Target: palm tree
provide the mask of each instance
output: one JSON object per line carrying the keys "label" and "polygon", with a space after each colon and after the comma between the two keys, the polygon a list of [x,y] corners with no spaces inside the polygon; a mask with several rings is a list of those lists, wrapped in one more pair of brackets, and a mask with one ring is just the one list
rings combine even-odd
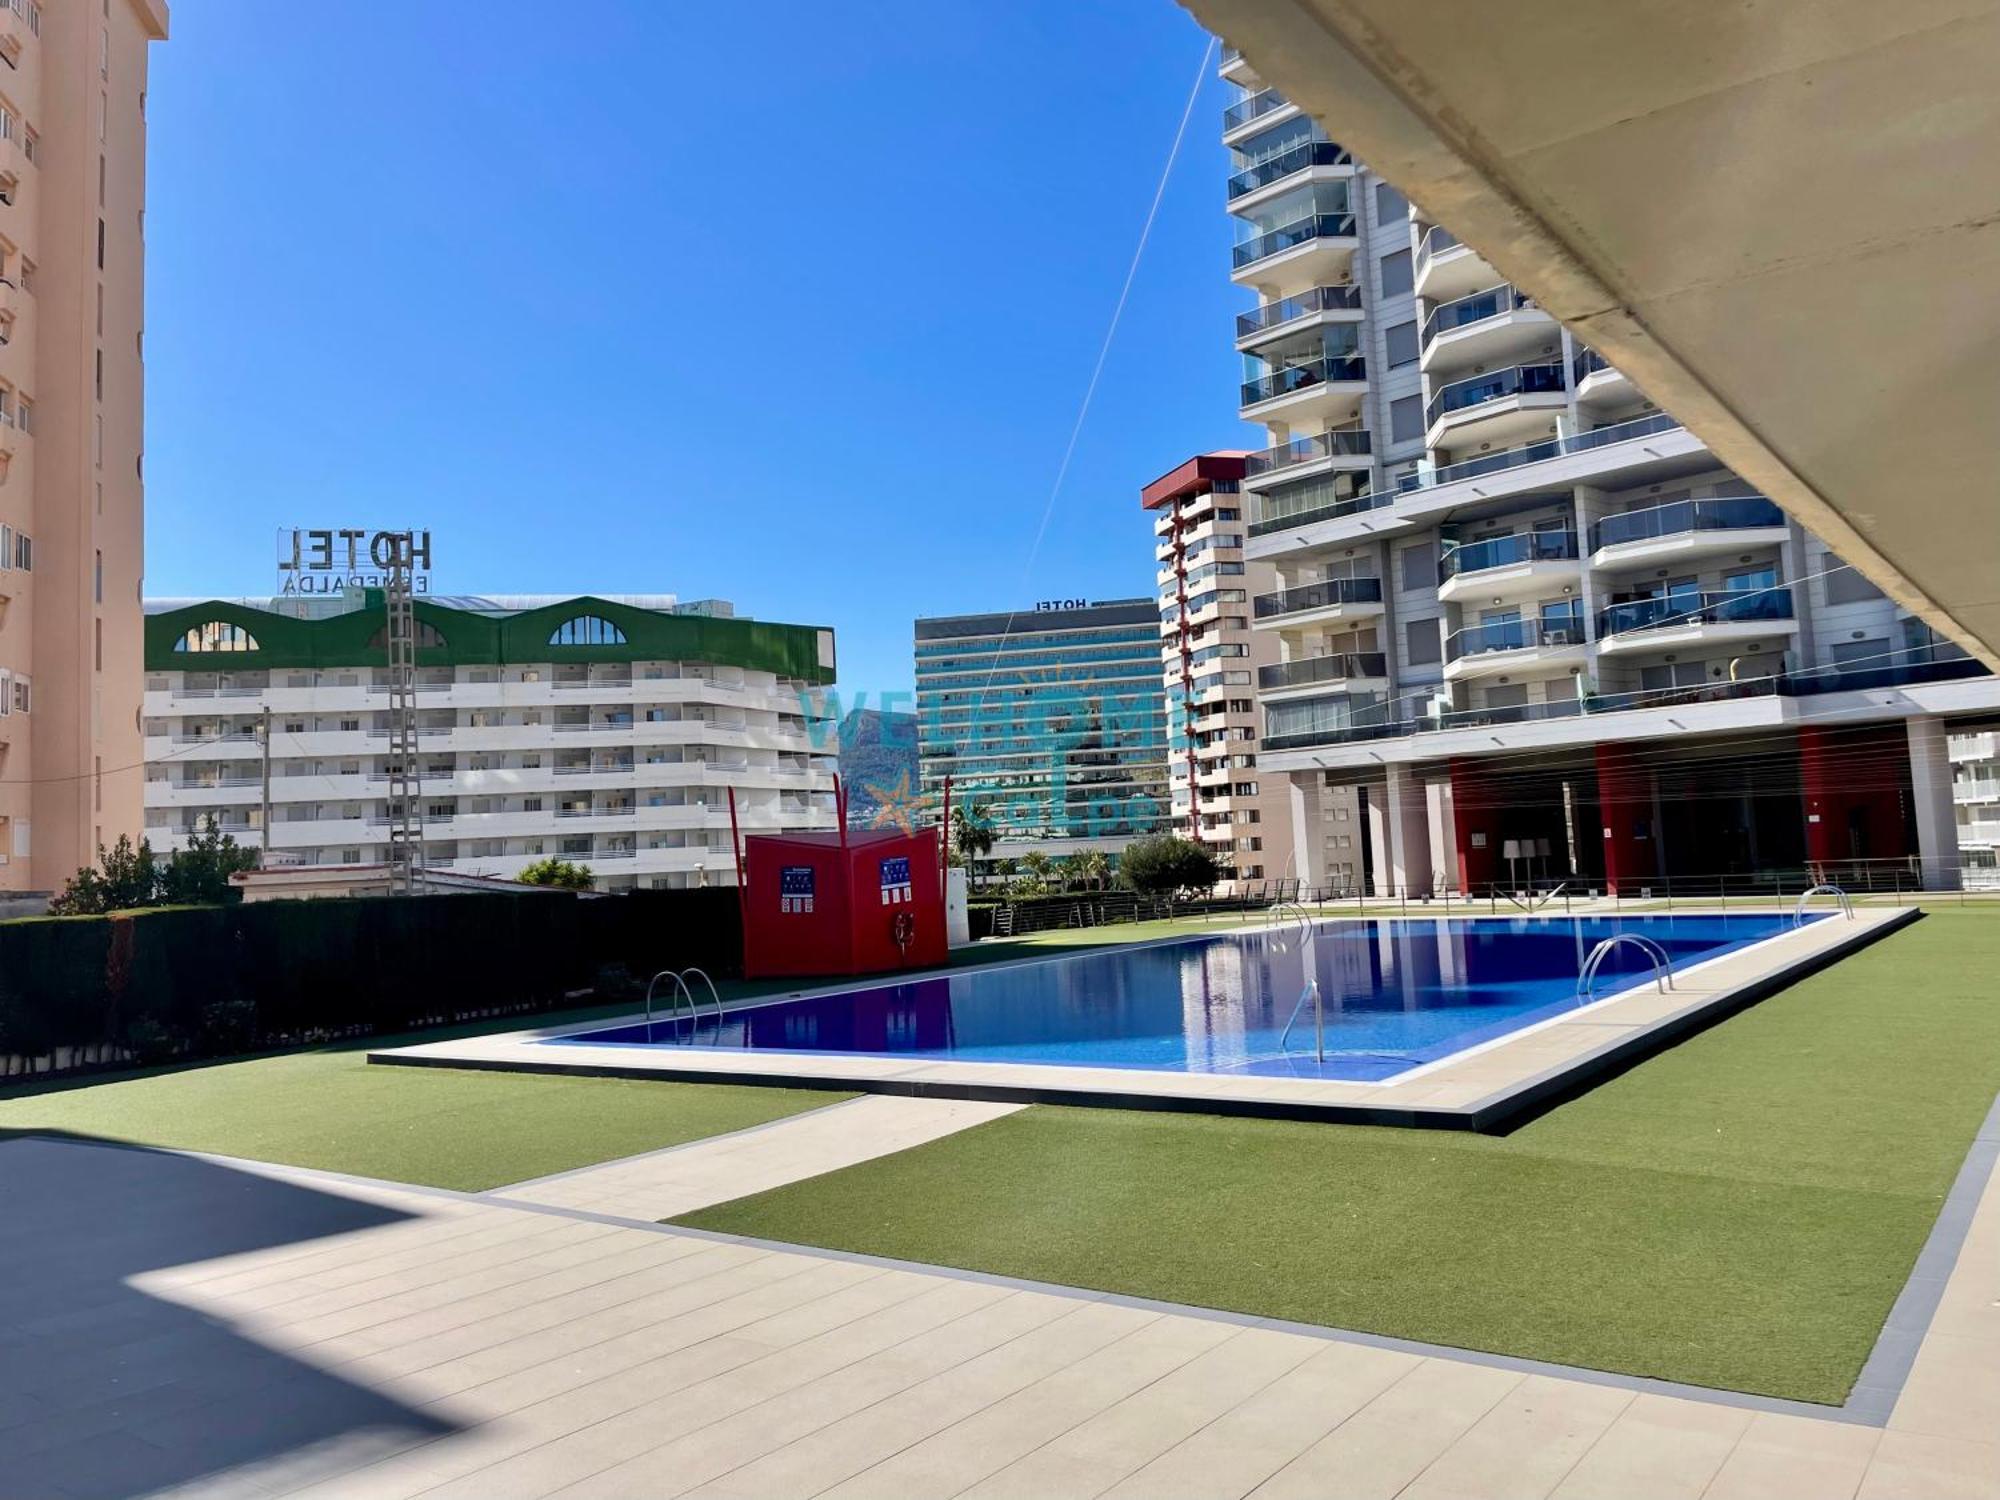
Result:
{"label": "palm tree", "polygon": [[975,884],[980,883],[975,861],[990,853],[994,842],[990,818],[983,808],[962,804],[953,809],[951,820],[951,843],[960,860],[973,875]]}
{"label": "palm tree", "polygon": [[1110,867],[1107,855],[1101,850],[1089,850],[1076,859],[1077,872],[1090,888],[1101,891],[1108,880]]}

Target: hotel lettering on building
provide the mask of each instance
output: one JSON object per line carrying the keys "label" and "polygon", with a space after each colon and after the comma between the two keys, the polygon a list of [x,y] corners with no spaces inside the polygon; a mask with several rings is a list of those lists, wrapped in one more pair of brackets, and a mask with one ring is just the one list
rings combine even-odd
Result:
{"label": "hotel lettering on building", "polygon": [[1570,880],[1632,891],[1672,878],[1758,884],[1821,874],[1848,884],[1959,881],[1950,741],[2000,724],[2000,682],[1889,599],[1449,231],[1425,218],[1231,52],[1221,72],[1239,94],[1222,119],[1233,168],[1225,193],[1238,230],[1230,274],[1249,297],[1233,336],[1245,363],[1238,412],[1264,430],[1238,481],[1257,679],[1259,791],[1284,788],[1297,871],[1310,884],[1335,884],[1363,850],[1354,884],[1414,890]]}

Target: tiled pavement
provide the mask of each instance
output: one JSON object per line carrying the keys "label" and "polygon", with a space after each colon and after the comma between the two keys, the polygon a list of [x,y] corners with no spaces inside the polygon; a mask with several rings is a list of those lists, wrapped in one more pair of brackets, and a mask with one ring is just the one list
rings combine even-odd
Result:
{"label": "tiled pavement", "polygon": [[[1936,1500],[2000,1495],[2000,1188],[1990,1178],[1887,1427],[1637,1388],[1633,1384],[1113,1298],[686,1233],[579,1209],[368,1183],[297,1170],[46,1139],[0,1143],[0,1390],[0,1492],[34,1499],[174,1492],[200,1496],[445,1497],[1058,1497],[1469,1498]],[[660,1155],[602,1169],[624,1179]]]}
{"label": "tiled pavement", "polygon": [[636,1219],[660,1220],[902,1150],[1017,1111],[1020,1104],[867,1095],[734,1133],[493,1190],[493,1195],[519,1201],[574,1208]]}

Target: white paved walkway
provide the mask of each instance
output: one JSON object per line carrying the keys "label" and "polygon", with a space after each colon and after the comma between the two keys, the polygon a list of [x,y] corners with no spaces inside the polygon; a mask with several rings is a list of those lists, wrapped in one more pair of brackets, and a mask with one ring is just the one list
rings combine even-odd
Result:
{"label": "white paved walkway", "polygon": [[136,1495],[167,1488],[205,1497],[758,1497],[1174,1497],[1691,1500],[1939,1500],[2000,1495],[2000,1193],[1990,1180],[1888,1428],[1676,1396],[1177,1309],[582,1217],[578,1210],[353,1182],[289,1169],[28,1138],[0,1144],[0,1257],[0,1380],[0,1490],[33,1497]]}
{"label": "white paved walkway", "polygon": [[916,1146],[1020,1110],[1021,1104],[868,1095],[723,1136],[495,1189],[491,1196],[647,1220],[665,1219]]}

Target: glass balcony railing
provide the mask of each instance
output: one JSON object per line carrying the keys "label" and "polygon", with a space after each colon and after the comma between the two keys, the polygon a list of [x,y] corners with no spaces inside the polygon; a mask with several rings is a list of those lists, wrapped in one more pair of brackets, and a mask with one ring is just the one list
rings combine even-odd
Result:
{"label": "glass balcony railing", "polygon": [[1305,141],[1232,174],[1226,181],[1226,196],[1230,201],[1313,167],[1330,167],[1350,164],[1353,156],[1337,144],[1329,141]]}
{"label": "glass balcony railing", "polygon": [[1241,405],[1247,407],[1329,382],[1360,382],[1366,379],[1365,360],[1356,354],[1328,357],[1289,367],[1263,378],[1243,383]]}
{"label": "glass balcony railing", "polygon": [[1383,597],[1381,578],[1347,578],[1328,580],[1255,597],[1253,607],[1254,616],[1260,619],[1361,603],[1380,603]]}
{"label": "glass balcony railing", "polygon": [[1356,234],[1355,218],[1351,213],[1328,213],[1309,216],[1236,245],[1233,251],[1233,266],[1239,270],[1273,255],[1320,238],[1354,238]]}
{"label": "glass balcony railing", "polygon": [[1363,305],[1359,286],[1351,285],[1314,287],[1298,296],[1264,304],[1249,313],[1239,315],[1236,321],[1236,335],[1239,340],[1323,311],[1360,311]]}
{"label": "glass balcony railing", "polygon": [[1492,319],[1517,309],[1534,306],[1533,300],[1510,284],[1503,284],[1436,306],[1426,317],[1422,333],[1423,342],[1427,345],[1439,335]]}
{"label": "glass balcony railing", "polygon": [[1587,375],[1598,371],[1612,368],[1607,360],[1599,353],[1586,347],[1579,347],[1571,363],[1572,374],[1575,383],[1580,385]]}
{"label": "glass balcony railing", "polygon": [[1680,422],[1663,412],[1649,416],[1564,437],[1537,442],[1451,465],[1400,476],[1397,486],[1399,492],[1406,493],[1629,441],[1680,428]]}
{"label": "glass balcony railing", "polygon": [[1778,506],[1761,495],[1683,500],[1606,517],[1590,527],[1591,550],[1623,544],[1701,532],[1785,527],[1788,519]]}
{"label": "glass balcony railing", "polygon": [[1258,668],[1258,687],[1265,689],[1288,688],[1361,678],[1382,678],[1387,676],[1386,657],[1383,652],[1341,653],[1265,666]]}
{"label": "glass balcony railing", "polygon": [[1440,584],[1460,575],[1536,561],[1570,560],[1578,557],[1578,538],[1572,530],[1550,530],[1519,533],[1460,545],[1442,553],[1439,564]]}
{"label": "glass balcony railing", "polygon": [[1245,461],[1245,477],[1269,473],[1332,457],[1369,457],[1372,452],[1372,435],[1367,429],[1343,429],[1315,434],[1287,442],[1248,456]]}
{"label": "glass balcony railing", "polygon": [[1253,121],[1287,105],[1289,101],[1275,89],[1267,88],[1243,99],[1225,109],[1223,117],[1223,130],[1226,135]]}
{"label": "glass balcony railing", "polygon": [[1577,702],[1560,702],[1453,711],[1439,715],[1391,720],[1369,720],[1278,737],[1264,736],[1260,748],[1268,751],[1367,741],[1488,725],[1582,716],[1773,696],[1806,697],[1832,692],[1865,691],[1989,676],[1987,667],[1975,659],[1961,658],[1944,661],[1909,662],[1868,669],[1830,669],[1614,694],[1586,694]]}
{"label": "glass balcony railing", "polygon": [[1599,638],[1635,631],[1711,624],[1790,620],[1795,615],[1790,587],[1782,585],[1770,588],[1676,593],[1654,598],[1615,601],[1598,615]]}
{"label": "glass balcony railing", "polygon": [[1381,491],[1361,494],[1346,499],[1294,510],[1269,512],[1250,522],[1247,533],[1251,536],[1261,536],[1385,507],[1393,503],[1393,492]]}
{"label": "glass balcony railing", "polygon": [[1433,398],[1427,411],[1427,422],[1434,424],[1445,416],[1514,396],[1560,393],[1566,389],[1566,371],[1561,363],[1517,366],[1477,376],[1442,387]]}
{"label": "glass balcony railing", "polygon": [[1460,243],[1450,231],[1440,225],[1431,227],[1420,239],[1415,258],[1415,266],[1418,273],[1435,256],[1449,249],[1457,247]]}
{"label": "glass balcony railing", "polygon": [[1495,652],[1583,645],[1585,637],[1583,616],[1580,608],[1564,614],[1548,614],[1540,617],[1497,621],[1461,629],[1447,638],[1445,652],[1448,660]]}

